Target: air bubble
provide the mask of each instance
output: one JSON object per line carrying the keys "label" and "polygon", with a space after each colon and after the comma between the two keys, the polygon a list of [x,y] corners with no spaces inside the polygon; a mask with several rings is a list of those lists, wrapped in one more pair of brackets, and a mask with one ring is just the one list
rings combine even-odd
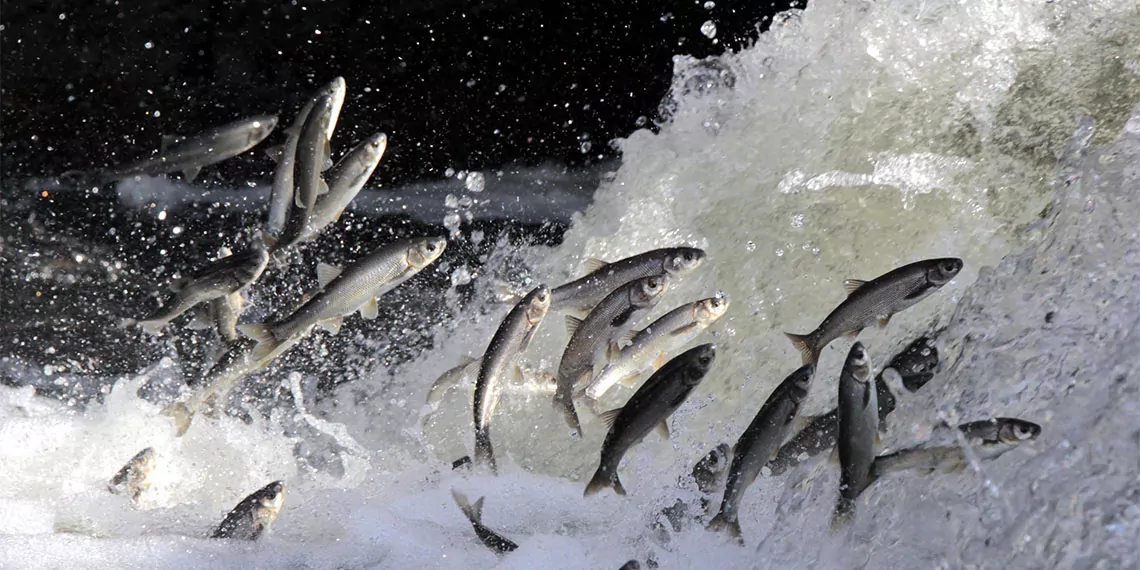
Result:
{"label": "air bubble", "polygon": [[444,218],[443,223],[444,227],[451,231],[454,235],[456,233],[461,222],[460,214],[457,212],[449,212]]}
{"label": "air bubble", "polygon": [[479,172],[471,172],[467,177],[465,183],[467,190],[476,193],[482,192],[485,188],[485,179],[483,174]]}
{"label": "air bubble", "polygon": [[457,196],[449,193],[445,198],[445,207],[451,209],[455,209],[459,207],[459,202]]}
{"label": "air bubble", "polygon": [[701,33],[710,39],[716,38],[717,29],[715,23],[710,20],[703,23],[700,28]]}
{"label": "air bubble", "polygon": [[755,251],[756,249],[756,245],[753,241],[749,240],[750,241],[747,241],[745,246],[746,250],[750,253]]}
{"label": "air bubble", "polygon": [[804,213],[795,213],[791,219],[791,223],[792,227],[799,228],[803,227],[804,223]]}

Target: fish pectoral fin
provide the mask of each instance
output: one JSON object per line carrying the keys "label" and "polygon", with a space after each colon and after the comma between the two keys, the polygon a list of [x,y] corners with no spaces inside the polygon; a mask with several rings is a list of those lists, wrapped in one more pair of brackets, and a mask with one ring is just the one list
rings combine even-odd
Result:
{"label": "fish pectoral fin", "polygon": [[621,347],[618,342],[607,343],[606,351],[604,357],[604,365],[607,365],[616,361],[620,358]]}
{"label": "fish pectoral fin", "polygon": [[284,155],[284,144],[273,146],[265,149],[265,155],[276,163],[280,163]]}
{"label": "fish pectoral fin", "polygon": [[652,361],[652,365],[654,368],[654,370],[658,370],[662,367],[667,363],[668,356],[666,352],[662,352]]}
{"label": "fish pectoral fin", "polygon": [[317,187],[317,196],[328,194],[329,192],[329,188],[327,182],[323,179],[319,179]]}
{"label": "fish pectoral fin", "polygon": [[667,419],[661,422],[656,426],[655,430],[660,434],[663,439],[670,440],[670,431],[668,425]]}
{"label": "fish pectoral fin", "polygon": [[332,222],[335,222],[339,220],[343,214],[346,208],[340,208],[332,217]]}
{"label": "fish pectoral fin", "polygon": [[341,268],[328,264],[322,262],[317,264],[317,277],[319,286],[321,289],[325,288],[328,284],[341,274],[342,270]]}
{"label": "fish pectoral fin", "polygon": [[571,315],[565,315],[565,324],[566,328],[567,336],[573,337],[576,332],[580,327],[582,323],[582,319]]}
{"label": "fish pectoral fin", "polygon": [[893,315],[888,314],[888,315],[877,317],[877,323],[880,328],[886,327],[890,321]]}
{"label": "fish pectoral fin", "polygon": [[592,274],[609,265],[609,263],[596,258],[587,258],[583,263],[583,276]]}
{"label": "fish pectoral fin", "polygon": [[614,343],[617,349],[620,350],[632,344],[633,339],[641,332],[635,329],[626,331],[618,337]]}
{"label": "fish pectoral fin", "polygon": [[637,373],[633,373],[624,377],[619,380],[619,383],[625,387],[630,388],[634,387],[641,375]]}
{"label": "fish pectoral fin", "polygon": [[854,293],[868,283],[867,281],[856,279],[846,279],[843,283],[844,289],[848,296],[852,295]]}
{"label": "fish pectoral fin", "polygon": [[856,338],[862,332],[863,328],[858,328],[852,330],[845,333],[844,336],[850,339]]}
{"label": "fish pectoral fin", "polygon": [[[321,171],[323,172],[334,166],[331,157],[331,145],[329,139],[326,137],[321,137],[322,146],[320,151],[322,156],[321,165],[322,163]],[[327,193],[327,185],[325,191]]]}
{"label": "fish pectoral fin", "polygon": [[608,429],[613,427],[614,423],[621,412],[623,408],[618,408],[601,413],[599,417],[604,426]]}
{"label": "fish pectoral fin", "polygon": [[359,309],[361,316],[366,319],[372,320],[378,317],[378,306],[376,297],[372,297],[362,305]]}
{"label": "fish pectoral fin", "polygon": [[318,323],[320,327],[335,335],[339,333],[343,322],[343,316],[338,316],[329,319],[323,320]]}
{"label": "fish pectoral fin", "polygon": [[829,455],[828,462],[832,465],[840,465],[839,449],[837,445],[832,447],[832,451]]}
{"label": "fish pectoral fin", "polygon": [[514,365],[510,367],[511,381],[515,384],[522,384],[525,380],[525,375],[519,363],[515,363]]}
{"label": "fish pectoral fin", "polygon": [[471,506],[471,515],[475,523],[476,522],[481,522],[482,518],[482,510],[484,502],[484,497],[479,497]]}
{"label": "fish pectoral fin", "polygon": [[187,168],[182,171],[183,175],[184,182],[188,183],[188,184],[193,182],[201,171],[201,167],[196,166],[192,166]]}
{"label": "fish pectoral fin", "polygon": [[688,334],[698,329],[700,325],[694,322],[669,332],[671,336],[680,336]]}

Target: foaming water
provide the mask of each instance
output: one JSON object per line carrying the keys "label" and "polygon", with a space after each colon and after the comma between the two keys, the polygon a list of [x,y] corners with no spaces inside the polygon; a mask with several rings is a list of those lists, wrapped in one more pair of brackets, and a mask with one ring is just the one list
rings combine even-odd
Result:
{"label": "foaming water", "polygon": [[[467,355],[480,355],[506,307],[476,302],[434,333],[434,347],[414,361],[340,388],[338,398],[307,404],[298,373],[265,377],[293,398],[266,415],[252,405],[244,417],[198,418],[182,439],[147,393],[172,389],[181,374],[177,363],[166,360],[144,374],[121,378],[107,394],[76,407],[37,397],[29,387],[0,390],[0,567],[186,568],[606,568],[651,555],[664,568],[1132,567],[1140,534],[1134,417],[1140,412],[1140,305],[1140,59],[1140,13],[1128,2],[820,2],[786,15],[747,51],[705,62],[678,57],[674,92],[664,104],[671,117],[657,135],[643,130],[622,142],[623,164],[556,247],[501,251],[487,263],[491,273],[528,260],[531,280],[557,284],[575,273],[585,257],[615,259],[650,248],[689,242],[709,250],[708,267],[676,283],[658,311],[723,290],[733,305],[711,332],[719,354],[714,370],[674,418],[671,441],[652,434],[625,459],[620,474],[631,496],[580,497],[596,462],[604,428],[584,407],[585,438],[572,441],[543,384],[517,385],[506,392],[494,434],[505,473],[500,478],[451,472],[450,462],[471,449],[469,391],[461,385],[421,424],[421,406],[432,381]],[[890,450],[921,442],[941,425],[1002,415],[1022,417],[1044,425],[1038,442],[959,474],[889,477],[865,492],[850,531],[827,533],[839,476],[823,462],[808,463],[779,478],[760,477],[740,505],[745,548],[691,526],[662,545],[649,529],[661,508],[694,495],[690,484],[677,481],[710,447],[736,438],[771,390],[800,361],[782,331],[807,332],[841,299],[843,278],[869,278],[914,259],[949,255],[965,258],[966,268],[956,280],[879,330],[861,335],[877,366],[920,333],[936,329],[945,367],[925,390],[903,399],[882,436]],[[202,539],[241,498],[275,478],[287,481],[285,505],[272,533],[254,545]],[[159,452],[153,483],[137,509],[105,491],[105,483],[126,460],[148,445]],[[484,523],[521,545],[500,559],[481,545],[449,494],[452,487],[485,500]],[[831,407],[841,355],[850,342],[841,340],[823,354],[807,413]],[[565,340],[560,321],[549,320],[526,357],[530,368],[552,370]],[[481,279],[477,298],[490,299],[490,279]]]}

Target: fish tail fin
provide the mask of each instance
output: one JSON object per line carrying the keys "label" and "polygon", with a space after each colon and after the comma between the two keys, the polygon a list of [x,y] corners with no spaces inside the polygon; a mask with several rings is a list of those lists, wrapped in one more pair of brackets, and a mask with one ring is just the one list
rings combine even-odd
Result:
{"label": "fish tail fin", "polygon": [[174,420],[177,430],[176,435],[180,437],[185,434],[190,426],[194,413],[184,402],[175,402],[163,410],[162,414],[168,416]]}
{"label": "fish tail fin", "polygon": [[811,341],[811,335],[801,335],[785,332],[785,335],[789,338],[793,345],[801,354],[803,364],[816,363],[818,359],[818,352]]}
{"label": "fish tail fin", "polygon": [[160,336],[163,330],[169,321],[160,319],[151,319],[153,320],[135,321],[132,324],[139,326],[141,328],[147,333],[154,336]]}
{"label": "fish tail fin", "polygon": [[521,292],[511,284],[507,282],[496,279],[493,283],[493,287],[496,299],[502,303],[509,303],[516,302],[526,294]]}
{"label": "fish tail fin", "polygon": [[476,429],[474,459],[476,464],[489,466],[493,474],[497,474],[497,466],[488,430],[480,430]]}
{"label": "fish tail fin", "polygon": [[853,520],[855,511],[855,500],[840,496],[837,501],[836,507],[831,520],[830,527],[832,532],[838,531],[847,526]]}
{"label": "fish tail fin", "polygon": [[616,470],[610,472],[604,465],[599,467],[585,489],[583,496],[589,496],[597,493],[605,488],[611,488],[619,495],[624,496],[627,494],[618,476]]}
{"label": "fish tail fin", "polygon": [[572,435],[575,439],[581,437],[582,431],[579,418],[574,406],[572,396],[569,390],[557,390],[555,393],[553,403],[554,408],[562,413],[567,424],[573,431]]}
{"label": "fish tail fin", "polygon": [[[466,495],[452,488],[452,496],[456,503],[470,521],[476,523],[481,523],[481,509],[478,509],[470,503]],[[475,505],[481,507],[482,497]]]}
{"label": "fish tail fin", "polygon": [[259,360],[264,358],[274,351],[280,344],[280,342],[273,333],[272,329],[267,324],[252,323],[240,325],[237,327],[240,332],[247,337],[257,342],[253,357]]}
{"label": "fish tail fin", "polygon": [[714,518],[710,520],[706,527],[710,531],[725,533],[738,540],[741,540],[741,530],[738,520],[728,520],[722,513],[718,513]]}
{"label": "fish tail fin", "polygon": [[261,233],[261,240],[265,247],[269,250],[273,250],[279,239],[278,235],[272,231],[267,229],[267,230]]}

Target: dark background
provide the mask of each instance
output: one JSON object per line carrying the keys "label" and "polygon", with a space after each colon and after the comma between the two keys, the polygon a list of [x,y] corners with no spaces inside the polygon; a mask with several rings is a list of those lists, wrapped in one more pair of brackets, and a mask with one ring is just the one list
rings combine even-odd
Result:
{"label": "dark background", "polygon": [[[670,83],[673,55],[707,56],[748,44],[784,4],[721,0],[707,10],[704,1],[460,2],[453,0],[356,2],[181,0],[3,1],[2,5],[0,104],[4,176],[40,176],[140,158],[156,151],[162,134],[189,134],[247,115],[278,112],[285,126],[315,87],[340,74],[346,78],[349,90],[335,144],[341,149],[377,130],[389,133],[389,147],[377,176],[387,185],[441,174],[447,168],[476,169],[554,159],[572,165],[615,155],[608,142],[634,131],[639,116],[651,122]],[[708,19],[717,23],[716,43],[702,35],[699,26]],[[267,176],[272,163],[258,161],[265,172],[242,173]],[[580,150],[585,136],[592,144],[588,154]]]}

